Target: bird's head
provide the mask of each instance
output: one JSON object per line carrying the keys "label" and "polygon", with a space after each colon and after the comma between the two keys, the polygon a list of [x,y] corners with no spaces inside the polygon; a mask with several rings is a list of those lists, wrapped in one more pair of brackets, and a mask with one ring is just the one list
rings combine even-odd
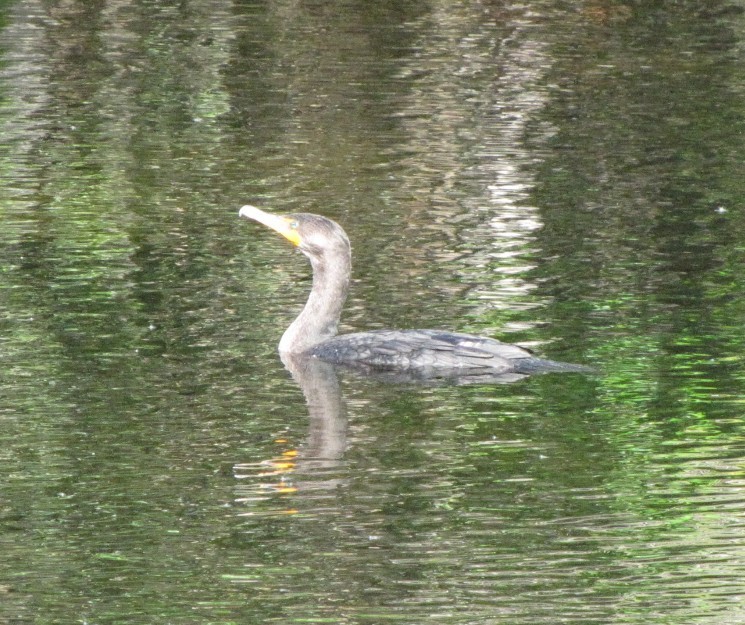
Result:
{"label": "bird's head", "polygon": [[349,255],[350,244],[347,236],[343,229],[335,222],[325,217],[309,213],[297,213],[284,216],[269,213],[250,205],[244,205],[239,212],[240,216],[256,221],[276,231],[296,246],[301,251],[312,259],[319,260],[330,254],[342,254]]}

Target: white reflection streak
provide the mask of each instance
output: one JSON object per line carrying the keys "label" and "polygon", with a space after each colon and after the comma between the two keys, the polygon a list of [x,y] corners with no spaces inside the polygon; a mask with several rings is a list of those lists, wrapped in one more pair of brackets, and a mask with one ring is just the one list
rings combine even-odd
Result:
{"label": "white reflection streak", "polygon": [[[483,284],[469,294],[484,310],[532,308],[541,304],[529,293],[537,286],[527,277],[531,266],[526,259],[534,252],[535,232],[543,226],[539,210],[531,202],[530,195],[534,186],[535,156],[523,143],[528,125],[546,104],[547,96],[542,84],[551,62],[547,43],[539,39],[545,32],[528,11],[495,26],[495,18],[463,5],[441,2],[422,28],[423,35],[409,66],[402,73],[402,79],[414,79],[410,104],[400,114],[409,134],[413,154],[412,171],[407,180],[412,198],[430,196],[425,208],[436,223],[452,223],[464,220],[474,225],[469,229],[458,228],[460,235],[470,240],[468,255],[462,257],[466,274],[464,283]],[[484,270],[497,273],[501,280],[485,280]]]}
{"label": "white reflection streak", "polygon": [[[495,89],[499,101],[497,118],[493,122],[498,136],[482,156],[484,161],[480,166],[482,178],[495,180],[487,186],[490,219],[489,223],[494,235],[494,243],[488,256],[501,259],[495,270],[504,276],[495,287],[503,295],[496,298],[494,293],[483,290],[477,292],[477,298],[491,301],[491,306],[495,305],[494,300],[505,300],[504,295],[524,295],[536,287],[522,276],[532,267],[522,260],[534,243],[534,233],[543,225],[538,209],[530,203],[530,193],[534,186],[533,167],[534,156],[522,145],[527,124],[546,103],[546,94],[539,84],[551,61],[544,52],[547,43],[532,39],[528,34],[530,23],[517,24],[511,41],[520,43],[517,47],[503,46],[504,55],[499,64],[503,70]],[[501,305],[515,307],[515,300],[511,297]],[[537,306],[539,302],[531,302],[527,307]]]}
{"label": "white reflection streak", "polygon": [[523,238],[524,234],[539,229],[542,225],[537,209],[526,202],[535,183],[526,165],[530,162],[530,154],[521,145],[527,122],[545,104],[546,94],[536,86],[548,63],[541,50],[546,47],[544,43],[528,40],[523,47],[508,54],[504,64],[506,72],[499,81],[503,86],[496,89],[506,103],[501,108],[498,124],[500,131],[500,140],[494,151],[490,153],[490,163],[484,167],[492,170],[496,182],[488,186],[490,203],[499,209],[491,222],[493,228],[503,236],[514,238]]}
{"label": "white reflection streak", "polygon": [[[5,97],[2,107],[0,131],[5,145],[13,147],[9,152],[11,156],[6,166],[17,171],[7,178],[15,180],[33,180],[29,162],[35,145],[45,136],[47,130],[43,115],[38,114],[49,105],[50,98],[46,86],[49,81],[49,63],[43,49],[45,31],[42,24],[47,19],[40,3],[31,0],[22,3],[12,4],[8,11],[8,24],[0,33],[0,45],[3,51],[3,65],[0,71],[0,81]],[[14,195],[31,195],[36,188],[33,184],[31,189],[16,189]]]}

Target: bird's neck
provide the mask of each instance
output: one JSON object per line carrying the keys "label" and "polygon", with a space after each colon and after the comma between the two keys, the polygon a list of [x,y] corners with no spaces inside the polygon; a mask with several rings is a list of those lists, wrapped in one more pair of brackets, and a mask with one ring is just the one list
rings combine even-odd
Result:
{"label": "bird's neck", "polygon": [[350,278],[351,264],[350,253],[345,253],[329,258],[310,258],[313,269],[313,286],[307,302],[302,311],[285,332],[279,344],[279,351],[289,353],[302,353],[314,346],[336,335],[342,308],[346,298]]}

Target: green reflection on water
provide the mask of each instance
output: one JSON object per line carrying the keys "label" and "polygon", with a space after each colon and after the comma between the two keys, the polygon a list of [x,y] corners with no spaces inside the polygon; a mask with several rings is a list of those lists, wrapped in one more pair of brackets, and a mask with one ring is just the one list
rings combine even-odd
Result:
{"label": "green reflection on water", "polygon": [[[3,618],[22,621],[169,622],[555,622],[689,623],[740,616],[731,599],[741,593],[742,383],[741,106],[734,12],[724,22],[689,6],[635,7],[606,16],[598,5],[570,13],[549,1],[527,13],[520,6],[431,6],[418,3],[182,7],[26,4],[4,21],[0,164],[5,192],[0,200],[1,399],[0,582]],[[280,245],[242,229],[234,210],[255,197],[278,209],[318,209],[343,222],[354,238],[356,283],[345,322],[349,328],[434,324],[525,341],[555,358],[595,362],[602,369],[597,377],[545,376],[510,386],[420,389],[345,378],[341,386],[348,413],[345,454],[334,458],[313,458],[314,428],[302,395],[274,354],[276,341],[305,294],[309,268]]]}

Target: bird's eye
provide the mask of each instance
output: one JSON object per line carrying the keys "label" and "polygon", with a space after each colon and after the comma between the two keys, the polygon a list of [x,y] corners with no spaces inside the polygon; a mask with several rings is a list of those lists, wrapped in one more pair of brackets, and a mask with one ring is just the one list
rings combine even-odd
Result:
{"label": "bird's eye", "polygon": [[292,220],[289,225],[291,226],[289,227],[296,230],[299,225],[299,224],[297,220]]}

